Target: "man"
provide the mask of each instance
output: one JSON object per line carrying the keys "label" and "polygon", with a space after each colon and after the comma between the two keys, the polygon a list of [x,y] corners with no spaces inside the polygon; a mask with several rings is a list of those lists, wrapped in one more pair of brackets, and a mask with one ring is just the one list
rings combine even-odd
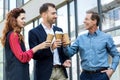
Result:
{"label": "man", "polygon": [[[50,48],[45,49],[41,50],[38,51],[33,57],[34,60],[36,60],[35,69],[35,77],[36,79],[34,80],[67,80],[67,73],[65,68],[68,67],[70,67],[70,60],[68,60],[68,57],[64,55],[62,44],[61,40],[59,39],[55,40],[54,39],[53,43]],[[54,4],[50,3],[46,3],[41,6],[39,11],[42,19],[43,20],[41,24],[35,28],[29,31],[29,42],[30,48],[31,48],[45,41],[47,36],[47,34],[51,33],[54,34],[56,30],[57,31],[62,31],[62,29],[52,25],[55,23],[55,22],[57,18],[56,9]]]}
{"label": "man", "polygon": [[[106,34],[98,29],[98,25],[100,20],[99,16],[96,12],[90,11],[88,11],[86,15],[86,17],[84,21],[85,27],[87,31],[88,29],[88,33],[86,33],[82,35],[80,35],[72,45],[73,46],[66,46],[64,49],[64,53],[65,51],[66,55],[70,57],[77,53],[79,52],[77,51],[79,51],[81,59],[81,65],[83,70],[80,76],[80,80],[109,80],[112,75],[116,69],[117,66],[119,62],[119,53],[116,48],[115,43],[114,45],[113,40],[110,35]],[[109,55],[108,57],[109,54],[112,58],[112,61],[111,66],[109,65],[108,60]],[[64,43],[65,45],[65,41],[64,39]]]}

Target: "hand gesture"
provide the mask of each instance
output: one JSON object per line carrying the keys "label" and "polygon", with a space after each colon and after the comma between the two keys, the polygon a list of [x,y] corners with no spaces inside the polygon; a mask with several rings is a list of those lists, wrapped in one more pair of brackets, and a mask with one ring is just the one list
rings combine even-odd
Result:
{"label": "hand gesture", "polygon": [[106,72],[107,76],[110,78],[114,72],[112,69],[110,69],[101,71],[102,73]]}
{"label": "hand gesture", "polygon": [[69,68],[71,65],[71,60],[66,60],[65,62],[64,60],[63,66],[67,68]]}
{"label": "hand gesture", "polygon": [[66,39],[63,39],[62,42],[64,47],[65,47],[71,43],[69,40],[69,43],[66,43]]}
{"label": "hand gesture", "polygon": [[62,39],[63,45],[65,47],[71,43],[68,33],[64,33],[63,36],[63,41]]}
{"label": "hand gesture", "polygon": [[53,42],[52,46],[52,50],[53,50],[61,46],[62,44],[61,39],[57,39]]}
{"label": "hand gesture", "polygon": [[47,48],[51,46],[51,41],[46,41],[40,44],[39,45],[41,49],[43,49]]}
{"label": "hand gesture", "polygon": [[42,43],[41,43],[36,46],[32,48],[33,53],[37,52],[39,50],[47,48],[51,46],[51,41],[46,41]]}

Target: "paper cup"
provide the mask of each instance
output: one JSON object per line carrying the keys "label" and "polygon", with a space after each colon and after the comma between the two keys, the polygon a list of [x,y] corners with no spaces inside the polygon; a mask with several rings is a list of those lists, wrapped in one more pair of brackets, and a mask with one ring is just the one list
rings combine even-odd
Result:
{"label": "paper cup", "polygon": [[52,34],[47,34],[47,38],[46,41],[48,41],[52,42],[52,41],[54,37],[54,35]]}

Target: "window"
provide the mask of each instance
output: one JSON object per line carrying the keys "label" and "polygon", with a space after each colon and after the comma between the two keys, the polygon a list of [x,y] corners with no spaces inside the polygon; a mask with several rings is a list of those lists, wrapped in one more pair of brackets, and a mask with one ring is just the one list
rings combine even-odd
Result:
{"label": "window", "polygon": [[[117,0],[101,0],[102,7],[103,17],[103,23],[102,24],[103,28],[102,29],[104,30],[115,27],[120,25],[119,21],[120,23],[120,6],[115,6],[120,4],[118,2]],[[104,26],[105,26],[105,27],[104,28]]]}
{"label": "window", "polygon": [[[33,23],[29,23],[31,24],[26,25],[24,29],[24,32],[25,44],[27,51],[29,49],[28,36],[29,29],[30,31],[33,27]],[[33,68],[34,64],[32,58],[31,61],[28,63],[30,64],[29,68],[30,76],[30,80],[33,80],[33,75],[34,77],[33,73],[34,75],[33,71]]]}
{"label": "window", "polygon": [[63,30],[63,32],[67,32],[68,34],[68,20],[66,19],[68,19],[67,15],[68,17],[67,12],[67,5],[66,5],[62,7],[57,10],[58,17],[57,20],[57,26],[62,28]]}
{"label": "window", "polygon": [[3,80],[3,56],[4,52],[3,54],[3,48],[0,42],[0,80]]}
{"label": "window", "polygon": [[[78,27],[76,26],[75,25],[75,11],[74,6],[74,2],[73,0],[70,4],[70,30],[71,40],[73,43],[76,38],[75,35],[76,35],[75,32],[75,27]],[[71,58],[72,64],[72,79],[77,80],[77,66],[78,68],[77,63],[77,59],[76,54]],[[72,44],[72,43],[71,42],[71,44]],[[78,60],[78,62],[79,62],[79,61]]]}
{"label": "window", "polygon": [[0,0],[0,21],[3,20],[3,0]]}
{"label": "window", "polygon": [[16,8],[16,0],[11,0],[9,1],[10,3],[9,2],[10,6],[9,6],[11,11],[12,9]]}
{"label": "window", "polygon": [[24,0],[24,4],[28,2],[29,1],[31,0]]}
{"label": "window", "polygon": [[[78,4],[77,2],[78,11],[77,15],[78,13],[78,33],[81,34],[81,32],[85,31],[84,25],[83,22],[86,15],[86,11],[92,10],[98,12],[97,5],[97,0],[88,0],[90,1],[84,0],[77,0]],[[86,5],[87,5],[87,6],[86,7]]]}

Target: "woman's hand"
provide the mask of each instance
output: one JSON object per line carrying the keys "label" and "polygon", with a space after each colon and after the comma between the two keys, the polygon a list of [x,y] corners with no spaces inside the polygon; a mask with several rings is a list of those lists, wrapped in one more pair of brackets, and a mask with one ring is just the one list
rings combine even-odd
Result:
{"label": "woman's hand", "polygon": [[39,48],[42,49],[43,49],[47,48],[51,46],[51,41],[46,41],[44,42],[40,44],[39,43]]}

